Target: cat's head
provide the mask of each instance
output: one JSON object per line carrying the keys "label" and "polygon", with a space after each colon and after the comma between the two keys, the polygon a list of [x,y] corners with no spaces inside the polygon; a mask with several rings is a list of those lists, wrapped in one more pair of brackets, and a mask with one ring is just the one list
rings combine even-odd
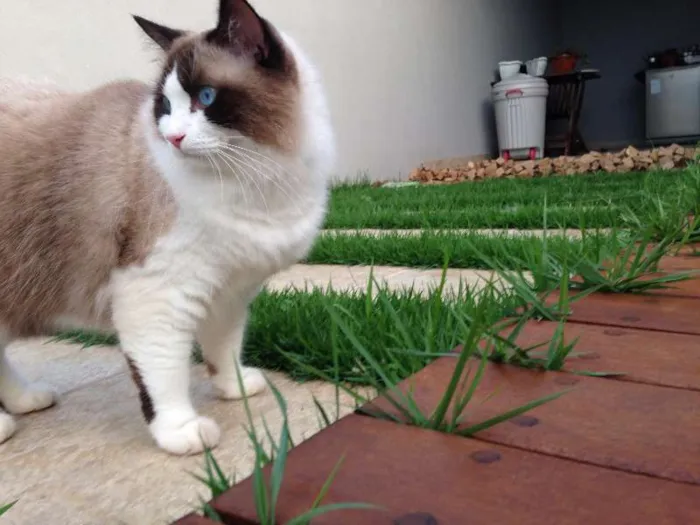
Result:
{"label": "cat's head", "polygon": [[205,156],[244,139],[284,152],[292,152],[297,147],[300,113],[299,107],[300,99],[299,74],[295,58],[279,32],[266,20],[259,16],[247,0],[220,0],[218,24],[214,29],[199,34],[171,28],[134,16],[140,27],[166,53],[163,70],[153,95],[153,118],[162,139],[184,155]]}

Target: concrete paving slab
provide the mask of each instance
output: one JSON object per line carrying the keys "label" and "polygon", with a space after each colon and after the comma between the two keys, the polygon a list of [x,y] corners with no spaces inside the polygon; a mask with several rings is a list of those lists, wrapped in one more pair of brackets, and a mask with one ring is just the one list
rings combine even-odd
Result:
{"label": "concrete paving slab", "polygon": [[[331,282],[333,290],[344,291],[365,291],[370,275],[374,275],[378,282],[385,283],[390,289],[413,288],[417,291],[426,292],[440,283],[442,273],[442,269],[428,269],[424,270],[402,267],[377,266],[373,267],[366,266],[306,265],[296,265],[289,270],[278,274],[268,281],[267,287],[272,290],[282,290],[290,288],[301,289],[317,286],[325,288]],[[457,269],[448,269],[446,277],[446,292],[458,290],[460,286],[479,287],[484,285],[490,280],[498,280],[496,274],[490,271]]]}
{"label": "concrete paving slab", "polygon": [[[0,447],[0,495],[3,502],[18,499],[18,503],[2,520],[9,525],[60,523],[65,525],[118,523],[144,525],[168,523],[195,508],[207,491],[189,473],[201,471],[203,461],[201,456],[171,457],[155,447],[141,418],[136,391],[127,373],[119,374],[90,383],[64,394],[59,406],[44,412],[20,418],[18,434]],[[254,464],[254,455],[243,426],[246,422],[243,403],[220,401],[214,397],[203,367],[194,367],[193,397],[200,412],[214,418],[222,427],[222,442],[216,450],[216,457],[227,472],[237,472],[239,480],[249,475]],[[318,382],[300,385],[279,374],[269,373],[269,377],[287,399],[291,433],[297,443],[320,431],[319,417],[312,400],[313,393],[331,413],[335,412],[335,388]],[[255,418],[266,418],[273,432],[278,434],[281,423],[279,408],[271,392],[249,400]],[[352,412],[353,404],[347,396],[341,395],[340,416]],[[100,360],[95,354],[85,360]]]}
{"label": "concrete paving slab", "polygon": [[21,371],[22,376],[33,382],[40,382],[48,386],[58,393],[62,394],[81,387],[92,382],[98,381],[126,371],[126,361],[117,347],[108,347],[94,346],[87,348],[78,345],[52,341],[46,338],[34,338],[15,342],[7,348],[8,359]]}

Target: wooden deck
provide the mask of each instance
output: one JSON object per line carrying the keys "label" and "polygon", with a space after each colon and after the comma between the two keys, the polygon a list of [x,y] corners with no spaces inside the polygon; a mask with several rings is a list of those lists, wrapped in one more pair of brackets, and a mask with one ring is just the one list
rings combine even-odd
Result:
{"label": "wooden deck", "polygon": [[[678,289],[643,295],[592,295],[572,305],[573,314],[565,329],[566,339],[580,337],[574,352],[585,354],[568,362],[566,372],[539,372],[490,363],[467,413],[467,422],[477,422],[553,392],[569,390],[567,394],[524,415],[481,432],[472,440],[354,414],[340,421],[291,451],[277,514],[279,524],[308,509],[340,457],[345,459],[325,502],[366,502],[383,507],[381,511],[342,511],[317,518],[313,524],[354,525],[548,525],[681,525],[700,524],[700,279],[678,285]],[[400,388],[412,390],[419,405],[429,412],[435,407],[451,375],[455,358],[442,358],[405,382]],[[246,480],[212,503],[228,525],[257,524],[251,481]],[[530,323],[518,341],[527,344],[546,342],[556,327],[550,322]],[[663,261],[664,270],[700,269],[700,257],[682,256]],[[612,372],[625,375],[605,378],[577,375],[575,371]],[[188,516],[179,524],[204,525],[211,522]],[[392,412],[392,406],[381,397],[371,405]]]}

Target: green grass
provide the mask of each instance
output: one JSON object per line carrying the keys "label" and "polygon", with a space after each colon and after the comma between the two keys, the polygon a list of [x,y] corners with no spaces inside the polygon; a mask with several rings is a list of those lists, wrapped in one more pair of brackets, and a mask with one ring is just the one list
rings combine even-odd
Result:
{"label": "green grass", "polygon": [[[298,380],[315,379],[308,366],[332,375],[337,368],[342,371],[341,379],[348,383],[366,384],[366,372],[358,367],[354,343],[338,330],[329,312],[329,306],[343,310],[348,316],[347,323],[376,361],[403,379],[418,371],[437,356],[461,343],[461,335],[455,315],[446,305],[451,304],[456,312],[469,316],[479,309],[490,312],[494,324],[506,315],[513,314],[522,303],[517,297],[490,289],[478,291],[463,288],[450,297],[436,288],[424,295],[412,289],[393,291],[373,284],[370,290],[350,292],[331,291],[318,288],[305,291],[263,291],[252,304],[245,345],[245,364],[285,372]],[[61,333],[58,338],[89,346],[99,344],[117,344],[116,336],[80,331]],[[405,352],[397,356],[395,349],[420,350],[422,354]],[[337,349],[337,363],[331,353],[330,348]],[[397,330],[398,325],[404,326],[400,334]],[[296,361],[289,360],[289,355],[296,356]]]}
{"label": "green grass", "polygon": [[[265,292],[259,296],[252,308],[246,343],[246,359],[251,365],[285,371],[298,379],[316,379],[316,374],[309,374],[309,366],[329,375],[340,373],[339,380],[355,384],[368,384],[367,370],[357,364],[356,342],[339,329],[330,312],[343,311],[348,328],[384,370],[401,378],[406,378],[420,370],[437,356],[461,343],[461,334],[453,310],[467,316],[480,309],[491,314],[491,322],[495,323],[505,314],[514,312],[521,303],[516,297],[487,291],[476,292],[465,288],[456,291],[456,296],[447,300],[438,287],[424,295],[414,290],[392,291],[374,284],[367,291],[346,293],[330,292],[317,289],[308,293],[292,292]],[[396,349],[408,351],[397,354]]]}
{"label": "green grass", "polygon": [[[350,234],[346,235],[324,235],[318,238],[306,261],[310,264],[377,265],[429,268],[441,268],[447,258],[450,268],[488,269],[492,268],[485,257],[494,258],[507,255],[513,269],[522,268],[529,254],[542,248],[543,240],[536,236],[515,236],[423,231],[417,235],[405,235],[390,233],[379,236]],[[587,235],[581,240],[560,236],[549,236],[549,249],[556,253],[565,252],[581,258],[596,258],[601,251],[614,242],[614,237],[608,234],[594,232]],[[538,227],[542,228],[542,209]]]}
{"label": "green grass", "polygon": [[[496,326],[503,318],[521,313],[526,299],[530,305],[529,318],[561,319],[559,306],[546,306],[535,292],[519,294],[501,291],[494,285],[479,290],[462,287],[450,293],[438,286],[424,294],[412,289],[393,291],[371,280],[366,291],[342,292],[316,288],[305,291],[263,291],[252,304],[245,345],[245,360],[248,365],[284,372],[301,381],[317,379],[319,372],[348,384],[363,385],[372,384],[378,379],[367,375],[372,370],[360,362],[356,348],[359,343],[383,371],[398,381],[416,373],[438,357],[463,343],[465,319],[479,318],[483,324]],[[117,344],[116,337],[104,334],[76,331],[61,333],[58,338],[89,346],[99,344]],[[340,330],[333,312],[342,312],[345,330]],[[530,365],[539,366],[534,359]],[[195,352],[195,360],[201,360]]]}
{"label": "green grass", "polygon": [[1,516],[7,513],[16,503],[16,501],[11,503],[3,505],[0,505],[0,516]]}
{"label": "green grass", "polygon": [[[292,440],[289,425],[287,403],[281,393],[272,383],[268,383],[279,407],[282,421],[279,438],[275,438],[266,421],[263,418],[264,436],[255,431],[255,423],[247,397],[243,399],[246,415],[246,430],[255,455],[252,478],[253,488],[253,498],[258,522],[262,525],[277,525],[277,507],[285,475],[288,453],[295,446]],[[308,510],[287,521],[286,525],[309,525],[312,519],[338,510],[372,510],[378,507],[362,503],[350,503],[322,504],[326,497],[343,462],[341,457],[319,490],[317,495]],[[235,475],[229,476],[224,473],[211,450],[205,450],[205,464],[203,474],[193,476],[207,487],[210,493],[209,499],[213,500],[232,488],[235,483]],[[216,522],[222,522],[221,518],[208,502],[203,502],[201,511],[203,515]],[[240,371],[238,371],[239,387],[244,390]],[[269,465],[269,473],[264,472]]]}
{"label": "green grass", "polygon": [[623,249],[617,257],[610,257],[605,264],[596,264],[587,260],[581,260],[573,266],[573,270],[578,279],[570,284],[570,288],[584,290],[594,288],[598,291],[606,293],[638,293],[667,288],[676,283],[688,280],[698,272],[676,272],[655,276],[651,275],[658,272],[661,259],[670,253],[674,241],[683,234],[681,228],[677,234],[672,234],[655,243],[650,233],[643,233],[639,236],[631,236]]}
{"label": "green grass", "polygon": [[[298,356],[285,354],[290,360],[307,369],[320,379],[331,382],[354,398],[361,411],[368,415],[445,433],[469,437],[560,397],[565,392],[559,392],[516,407],[483,421],[466,423],[465,415],[480,384],[487,365],[488,353],[482,352],[480,345],[485,338],[497,341],[505,341],[498,333],[500,326],[493,321],[502,315],[502,305],[492,299],[502,297],[501,293],[490,285],[481,294],[480,301],[467,309],[461,308],[458,302],[445,302],[438,299],[446,283],[444,274],[433,299],[427,319],[445,316],[450,319],[462,347],[459,353],[446,353],[435,348],[430,336],[434,335],[432,326],[425,327],[429,332],[426,337],[417,337],[411,333],[412,328],[401,318],[400,309],[391,304],[386,293],[382,289],[377,296],[393,320],[394,343],[389,354],[389,361],[378,361],[374,351],[362,340],[361,333],[354,325],[356,316],[335,304],[326,305],[331,321],[331,333],[342,335],[352,346],[356,362],[356,369],[363,374],[360,383],[369,385],[390,404],[393,410],[367,408],[368,398],[354,389],[347,387],[342,379],[343,371],[340,364],[342,358],[341,347],[334,345],[329,347],[335,364],[331,374],[299,361]],[[435,409],[428,412],[417,401],[410,387],[405,391],[398,387],[407,375],[402,367],[404,356],[434,359],[439,356],[453,356],[456,361],[451,376]],[[534,312],[528,308],[524,316],[530,317]]]}
{"label": "green grass", "polygon": [[398,188],[375,188],[367,184],[349,184],[336,187],[331,194],[330,210],[326,220],[326,228],[344,229],[367,228],[391,229],[436,228],[541,228],[542,204],[547,197],[551,226],[556,227],[579,228],[602,228],[621,224],[628,209],[635,211],[643,210],[645,196],[652,195],[664,196],[676,193],[688,182],[692,169],[673,172],[634,173],[613,175],[604,173],[523,180],[489,180],[484,182]]}
{"label": "green grass", "polygon": [[[319,371],[346,383],[363,385],[372,384],[378,378],[371,377],[371,370],[360,362],[357,352],[358,343],[368,351],[373,362],[397,379],[404,379],[420,370],[437,357],[463,343],[463,319],[484,318],[483,323],[494,325],[505,316],[515,314],[525,303],[515,294],[499,291],[496,286],[487,286],[479,290],[462,287],[448,294],[440,285],[423,295],[412,289],[393,291],[371,280],[365,292],[338,293],[318,289],[308,292],[263,292],[253,305],[246,343],[246,361],[252,365],[283,371],[300,380],[316,379]],[[345,330],[341,330],[334,315],[342,311]]]}
{"label": "green grass", "polygon": [[[376,281],[370,280],[365,301],[367,314],[373,313],[372,303],[382,304],[394,325],[395,341],[403,350],[392,350],[390,354],[395,366],[377,359],[375,352],[362,342],[362,326],[353,328],[358,316],[335,303],[325,301],[323,306],[331,325],[330,332],[334,336],[328,349],[333,361],[332,373],[328,374],[304,362],[299,356],[282,351],[285,358],[305,369],[318,378],[333,382],[336,387],[336,414],[339,413],[339,391],[344,390],[354,399],[361,411],[368,415],[458,436],[469,437],[561,397],[566,391],[557,392],[513,408],[482,421],[466,421],[465,415],[481,383],[487,362],[485,353],[477,360],[479,345],[484,336],[500,339],[494,332],[494,320],[502,314],[502,303],[492,300],[503,296],[490,286],[482,295],[479,303],[471,303],[467,311],[454,301],[446,302],[442,299],[446,273],[430,299],[426,319],[451,318],[464,348],[459,354],[452,354],[456,359],[455,368],[435,409],[428,412],[416,401],[411,390],[404,392],[398,388],[405,375],[401,360],[402,354],[432,359],[436,358],[434,343],[430,338],[415,338],[397,306],[391,303],[390,292],[381,288],[372,296]],[[250,479],[253,486],[253,496],[258,522],[264,525],[275,525],[277,505],[282,488],[289,451],[293,448],[285,399],[275,386],[268,383],[281,411],[282,421],[280,436],[276,439],[263,418],[264,435],[258,434],[248,399],[244,398],[247,421],[247,432],[255,453],[253,473]],[[323,484],[308,511],[285,523],[292,525],[308,525],[313,518],[334,511],[346,509],[383,510],[376,506],[360,503],[322,504],[345,458],[341,457]],[[383,396],[393,406],[394,412],[367,408],[368,398],[346,384],[340,364],[348,348],[340,343],[346,340],[354,352],[356,367],[363,377],[361,383],[370,385],[375,394]],[[236,477],[224,473],[211,451],[206,450],[204,474],[194,476],[209,489],[211,499],[218,497],[233,486]],[[214,521],[222,521],[209,503],[203,502],[201,512]],[[331,418],[315,399],[322,423],[331,424]],[[243,389],[242,378],[238,373],[239,387]],[[436,328],[429,323],[425,328],[432,331]],[[415,351],[420,347],[428,351]]]}
{"label": "green grass", "polygon": [[[516,364],[521,367],[534,368],[539,368],[550,371],[561,371],[566,361],[571,355],[579,339],[567,343],[564,338],[564,330],[566,323],[565,319],[560,320],[553,336],[550,341],[524,348],[516,344],[517,337],[530,319],[529,316],[525,316],[507,323],[512,329],[506,338],[499,340],[489,337],[485,338],[484,347],[479,354],[495,363]],[[536,354],[541,348],[545,348],[540,357]]]}
{"label": "green grass", "polygon": [[545,236],[540,244],[527,253],[525,258],[504,251],[495,257],[480,253],[487,266],[495,270],[499,276],[514,287],[522,297],[525,287],[530,287],[533,293],[540,293],[558,287],[563,290],[579,290],[587,292],[616,293],[641,293],[669,287],[676,283],[689,279],[698,272],[674,272],[657,275],[661,261],[666,256],[672,253],[697,231],[700,220],[681,217],[674,229],[667,230],[664,237],[657,239],[653,229],[642,230],[637,233],[626,232],[613,234],[608,242],[598,245],[598,251],[585,254],[566,245],[552,245],[553,237]]}
{"label": "green grass", "polygon": [[657,193],[649,192],[633,207],[626,208],[622,217],[623,223],[629,226],[631,230],[647,232],[652,238],[657,240],[665,238],[671,241],[683,244],[700,241],[700,226],[698,222],[693,220],[688,216],[700,217],[700,165],[694,164],[686,170],[683,183],[664,193]]}

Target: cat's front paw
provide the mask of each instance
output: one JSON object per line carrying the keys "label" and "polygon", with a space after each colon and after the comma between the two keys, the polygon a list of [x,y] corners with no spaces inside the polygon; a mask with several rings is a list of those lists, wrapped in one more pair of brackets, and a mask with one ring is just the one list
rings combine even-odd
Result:
{"label": "cat's front paw", "polygon": [[2,400],[3,405],[7,411],[13,414],[25,414],[40,411],[48,408],[52,406],[56,403],[57,397],[53,391],[33,386],[11,395],[4,396]]}
{"label": "cat's front paw", "polygon": [[0,444],[6,441],[15,433],[16,429],[16,424],[13,417],[11,415],[1,412],[0,413]]}
{"label": "cat's front paw", "polygon": [[264,391],[267,387],[267,381],[262,371],[256,368],[246,367],[241,367],[241,381],[243,384],[243,392],[241,391],[239,379],[237,375],[233,377],[224,377],[220,375],[215,375],[212,379],[213,384],[219,397],[225,400],[238,400],[247,397],[251,397]]}
{"label": "cat's front paw", "polygon": [[175,455],[189,455],[201,453],[206,448],[214,448],[220,441],[220,429],[214,421],[206,417],[197,416],[182,423],[173,423],[156,419],[151,425],[151,431],[158,445],[164,450]]}

